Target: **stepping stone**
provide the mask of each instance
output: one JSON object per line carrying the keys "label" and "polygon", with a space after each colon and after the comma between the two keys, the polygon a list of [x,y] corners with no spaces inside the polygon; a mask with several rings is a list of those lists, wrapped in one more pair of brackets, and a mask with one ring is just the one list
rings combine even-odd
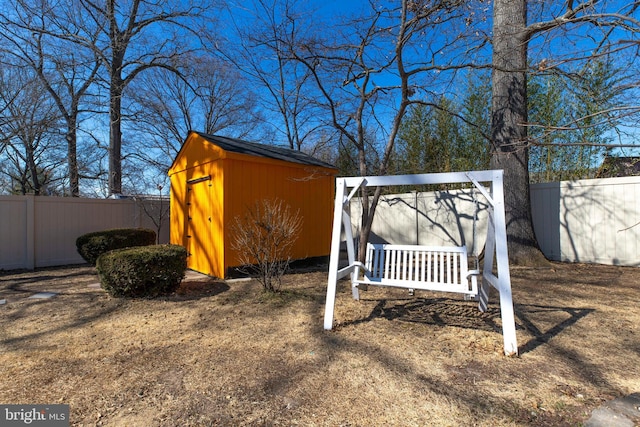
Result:
{"label": "stepping stone", "polygon": [[183,279],[183,281],[209,281],[213,278],[205,274],[191,270],[186,270],[185,275]]}
{"label": "stepping stone", "polygon": [[637,421],[640,421],[640,393],[634,393],[627,396],[615,399],[606,403],[593,411],[591,416],[584,424],[585,427],[635,427]]}
{"label": "stepping stone", "polygon": [[606,407],[601,407],[594,410],[591,416],[584,425],[586,427],[634,427],[634,423],[627,417],[618,413],[611,409]]}
{"label": "stepping stone", "polygon": [[226,283],[231,283],[247,282],[252,280],[252,278],[248,277],[244,278],[240,278],[230,279],[225,280]]}
{"label": "stepping stone", "polygon": [[53,297],[57,295],[57,293],[49,292],[41,292],[30,296],[28,299],[48,299]]}
{"label": "stepping stone", "polygon": [[640,421],[640,392],[636,392],[629,395],[618,398],[608,402],[607,406],[611,409],[628,418],[635,422]]}

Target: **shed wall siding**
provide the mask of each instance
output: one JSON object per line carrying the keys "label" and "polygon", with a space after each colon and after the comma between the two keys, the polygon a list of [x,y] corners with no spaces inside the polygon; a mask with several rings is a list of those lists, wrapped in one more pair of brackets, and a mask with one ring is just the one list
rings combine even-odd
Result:
{"label": "shed wall siding", "polygon": [[[172,193],[171,237],[173,243],[183,245],[189,252],[188,264],[189,268],[219,277],[223,277],[225,269],[224,264],[224,253],[222,249],[224,245],[223,224],[223,178],[222,161],[218,160],[211,162],[202,162],[185,170],[171,175]],[[211,179],[190,184],[189,181],[207,177]],[[201,154],[199,150],[195,150],[196,154]]]}
{"label": "shed wall siding", "polygon": [[284,162],[274,161],[270,162],[266,161],[254,162],[228,158],[225,162],[225,207],[224,230],[228,243],[225,247],[226,267],[236,267],[239,262],[238,254],[231,249],[232,229],[236,217],[242,217],[255,202],[265,199],[281,199],[290,206],[294,211],[298,209],[303,220],[301,233],[293,248],[292,258],[297,259],[328,255],[330,250],[331,214],[333,208],[334,178],[332,171],[317,167],[290,165]]}
{"label": "shed wall siding", "polygon": [[186,205],[186,173],[177,173],[170,176],[170,195],[171,199],[170,208],[170,243],[185,246],[186,248],[186,237],[184,232],[186,215],[185,213]]}

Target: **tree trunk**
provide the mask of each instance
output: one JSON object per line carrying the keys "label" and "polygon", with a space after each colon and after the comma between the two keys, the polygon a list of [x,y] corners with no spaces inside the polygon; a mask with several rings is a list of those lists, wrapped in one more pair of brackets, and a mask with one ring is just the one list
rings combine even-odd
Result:
{"label": "tree trunk", "polygon": [[[109,21],[109,37],[111,44],[111,62],[109,71],[110,83],[109,87],[110,91],[109,124],[110,128],[108,153],[109,157],[109,162],[108,191],[110,196],[122,194],[122,176],[121,153],[122,140],[121,119],[121,104],[125,83],[122,78],[124,59],[128,41],[124,39],[118,28],[118,22],[116,18],[116,0],[110,0],[106,3],[107,11],[107,17]],[[135,5],[139,4],[136,0]]]}
{"label": "tree trunk", "polygon": [[77,117],[70,117],[68,124],[66,135],[67,147],[67,156],[68,172],[70,191],[70,195],[73,197],[79,197],[79,176],[77,160],[77,140],[76,129]]}
{"label": "tree trunk", "polygon": [[[369,206],[370,198],[368,187],[364,186],[360,190],[360,196],[362,201],[361,206],[362,211],[361,214],[361,228],[358,243],[358,261],[364,263],[366,255],[366,249],[370,234],[373,220],[371,217],[372,213]],[[359,171],[361,176],[367,176],[366,154],[364,148],[358,147]]]}
{"label": "tree trunk", "polygon": [[120,123],[121,101],[121,92],[112,87],[110,97],[110,132],[109,155],[109,176],[108,183],[110,195],[118,194],[122,194],[122,187],[121,183],[122,179],[121,160],[121,127]]}
{"label": "tree trunk", "polygon": [[526,73],[527,67],[526,0],[495,0],[494,5],[493,70],[492,83],[493,92],[492,101],[492,147],[491,168],[504,170],[505,207],[509,258],[511,263],[519,265],[542,265],[548,263],[540,249],[534,232],[532,223],[528,165],[529,155],[526,126],[527,118],[527,86]]}
{"label": "tree trunk", "polygon": [[33,147],[30,140],[25,146],[27,167],[30,174],[33,187],[33,191],[35,196],[39,196],[41,192],[41,185],[38,174],[38,170]]}
{"label": "tree trunk", "polygon": [[110,123],[109,150],[109,175],[108,179],[109,195],[122,194],[122,176],[121,153],[122,141],[121,118],[121,107],[122,95],[124,88],[124,82],[121,76],[124,57],[124,52],[113,52],[112,59],[110,82],[110,100],[109,119]]}

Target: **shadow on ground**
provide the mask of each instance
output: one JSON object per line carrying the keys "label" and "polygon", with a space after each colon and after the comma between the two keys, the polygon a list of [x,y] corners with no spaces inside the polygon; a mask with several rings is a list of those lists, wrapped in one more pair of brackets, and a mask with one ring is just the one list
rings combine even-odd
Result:
{"label": "shadow on ground", "polygon": [[[479,311],[476,302],[456,300],[444,297],[438,298],[416,298],[406,302],[402,300],[380,299],[367,317],[343,323],[339,326],[353,325],[367,322],[377,318],[445,327],[449,326],[502,333],[501,319],[499,306],[491,304],[486,312]],[[532,336],[526,343],[519,345],[519,354],[530,352],[562,333],[581,319],[596,310],[592,308],[580,308],[526,304],[515,304],[516,328],[525,330]]]}

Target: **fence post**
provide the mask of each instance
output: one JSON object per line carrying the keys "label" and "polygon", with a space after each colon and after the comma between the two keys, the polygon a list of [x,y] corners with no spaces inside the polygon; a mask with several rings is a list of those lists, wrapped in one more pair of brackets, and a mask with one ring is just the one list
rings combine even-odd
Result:
{"label": "fence post", "polygon": [[25,195],[26,207],[26,233],[25,237],[26,239],[26,254],[25,267],[30,270],[34,270],[36,266],[36,258],[35,254],[36,250],[35,243],[35,232],[36,208],[35,197],[33,194]]}

